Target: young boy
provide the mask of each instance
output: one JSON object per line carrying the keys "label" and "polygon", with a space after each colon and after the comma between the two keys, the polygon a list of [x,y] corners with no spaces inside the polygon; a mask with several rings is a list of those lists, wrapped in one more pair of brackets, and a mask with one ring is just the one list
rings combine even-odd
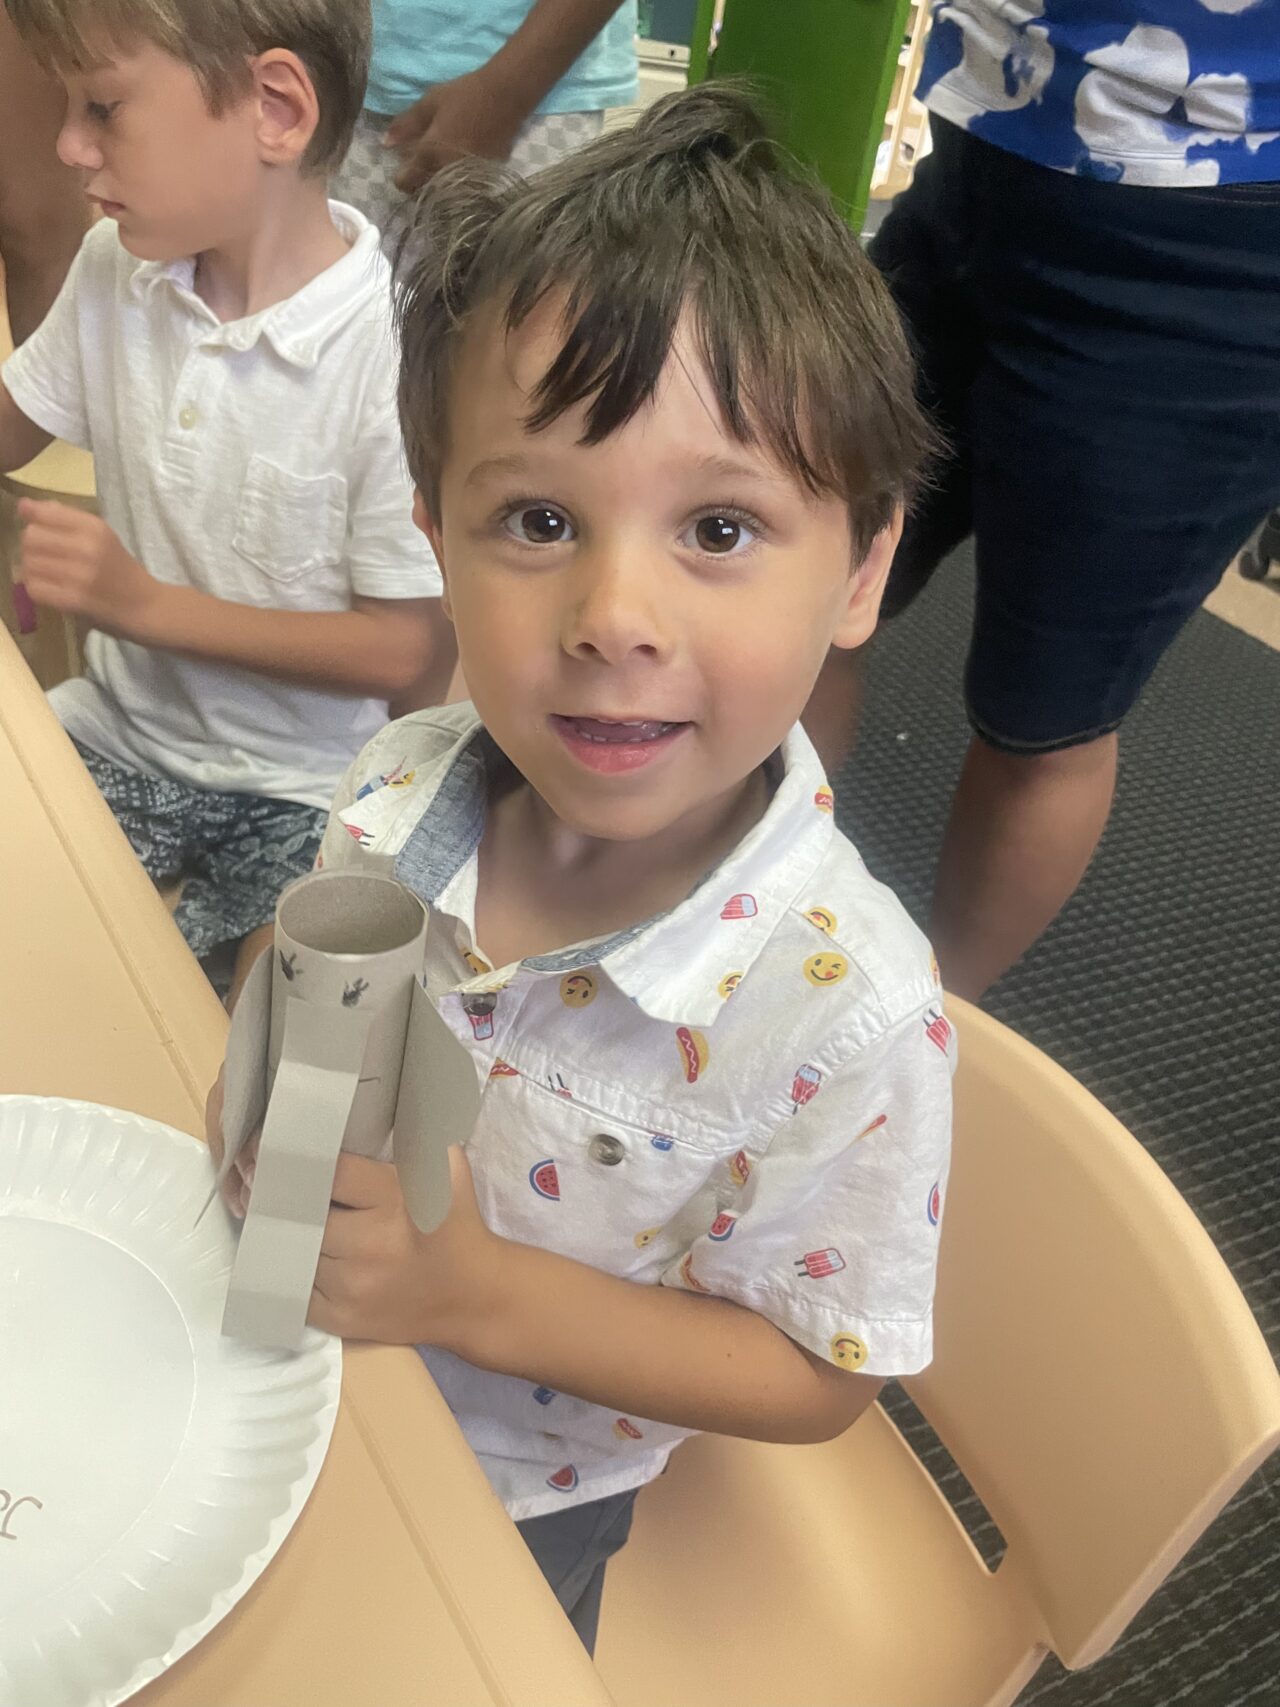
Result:
{"label": "young boy", "polygon": [[[874,1400],[884,1380],[927,1364],[938,1228],[948,1157],[951,1037],[927,944],[834,826],[832,793],[797,721],[829,647],[867,640],[925,443],[902,333],[884,289],[829,201],[785,168],[742,95],[710,88],[675,98],[525,185],[476,162],[444,172],[427,196],[403,273],[401,411],[420,522],[438,557],[474,705],[420,713],[388,727],[357,761],[339,793],[322,850],[323,865],[393,873],[431,906],[426,986],[486,1083],[477,1129],[455,1164],[452,1212],[431,1237],[415,1231],[391,1166],[341,1158],[310,1319],[344,1335],[416,1345],[588,1646],[593,1642],[605,1559],[624,1542],[635,1490],[659,1474],[674,1444],[698,1429],[797,1443],[836,1436]],[[247,1161],[231,1195],[242,1210],[253,1171]],[[220,1148],[218,1087],[209,1132]]]}
{"label": "young boy", "polygon": [[369,41],[368,6],[345,0],[119,0],[7,0],[9,15],[30,47],[64,79],[69,104],[57,147],[106,216],[91,230],[46,321],[4,367],[0,396],[0,468],[22,465],[56,435],[94,451],[101,519],[54,503],[24,502],[23,578],[33,599],[90,624],[85,676],[55,688],[50,700],[148,871],[157,879],[190,873],[176,916],[191,947],[201,957],[270,920],[280,888],[312,866],[334,789],[353,756],[386,720],[386,700],[452,665],[436,564],[415,529],[395,410],[389,279],[374,227],[326,195],[326,172],[341,159],[361,103]]}

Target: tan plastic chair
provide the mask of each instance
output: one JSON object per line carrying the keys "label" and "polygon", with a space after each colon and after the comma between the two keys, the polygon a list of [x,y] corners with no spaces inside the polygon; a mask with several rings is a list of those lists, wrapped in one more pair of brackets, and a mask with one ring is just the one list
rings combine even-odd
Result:
{"label": "tan plastic chair", "polygon": [[1195,1216],[1140,1144],[1062,1069],[997,1022],[955,1000],[948,1008],[961,1033],[954,1163],[944,1226],[933,1367],[904,1384],[983,1501],[1008,1544],[1001,1566],[989,1572],[927,1472],[878,1406],[835,1443],[785,1448],[704,1436],[677,1450],[667,1474],[638,1498],[632,1541],[609,1571],[596,1664],[620,1707],[993,1707],[1012,1702],[1050,1649],[1072,1670],[1103,1656],[1221,1508],[1280,1440],[1280,1381],[1244,1299]]}

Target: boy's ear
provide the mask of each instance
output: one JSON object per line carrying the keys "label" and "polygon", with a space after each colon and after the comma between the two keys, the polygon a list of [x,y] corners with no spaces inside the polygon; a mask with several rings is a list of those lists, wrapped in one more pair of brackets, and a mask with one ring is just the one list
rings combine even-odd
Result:
{"label": "boy's ear", "polygon": [[442,531],[437,520],[430,513],[425,499],[420,489],[415,486],[412,510],[412,517],[415,525],[424,535],[430,544],[439,566],[444,583],[443,606],[446,615],[452,620],[450,604],[448,578],[445,563]]}
{"label": "boy's ear", "polygon": [[861,564],[857,566],[850,580],[846,605],[832,639],[833,646],[846,649],[855,649],[869,639],[877,624],[881,602],[889,573],[903,529],[904,513],[900,506],[893,518],[874,539]]}
{"label": "boy's ear", "polygon": [[294,164],[301,159],[315,132],[319,121],[319,102],[311,77],[297,54],[284,48],[272,48],[255,58],[251,64],[258,115],[257,135],[260,157],[265,164],[282,165]]}

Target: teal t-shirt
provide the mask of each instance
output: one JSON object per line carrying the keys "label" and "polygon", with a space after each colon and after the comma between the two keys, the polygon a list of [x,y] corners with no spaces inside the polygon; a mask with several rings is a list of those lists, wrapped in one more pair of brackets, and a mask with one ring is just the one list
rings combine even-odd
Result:
{"label": "teal t-shirt", "polygon": [[[413,104],[428,86],[445,82],[474,70],[486,63],[518,28],[532,8],[535,0],[373,0],[374,46],[365,107],[378,114],[395,115]],[[636,0],[624,0],[607,25],[539,105],[539,113],[597,111],[634,102],[638,92],[635,46]]]}

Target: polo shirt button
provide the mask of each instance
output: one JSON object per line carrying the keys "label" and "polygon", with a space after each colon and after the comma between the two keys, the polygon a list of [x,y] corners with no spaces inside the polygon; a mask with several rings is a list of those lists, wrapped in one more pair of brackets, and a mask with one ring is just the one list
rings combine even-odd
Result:
{"label": "polo shirt button", "polygon": [[196,425],[198,418],[197,410],[192,405],[187,405],[180,412],[178,418],[180,426],[184,429],[190,430]]}
{"label": "polo shirt button", "polygon": [[625,1147],[621,1140],[612,1135],[598,1134],[591,1138],[588,1147],[588,1152],[592,1160],[604,1166],[615,1166],[623,1160],[625,1155]]}

